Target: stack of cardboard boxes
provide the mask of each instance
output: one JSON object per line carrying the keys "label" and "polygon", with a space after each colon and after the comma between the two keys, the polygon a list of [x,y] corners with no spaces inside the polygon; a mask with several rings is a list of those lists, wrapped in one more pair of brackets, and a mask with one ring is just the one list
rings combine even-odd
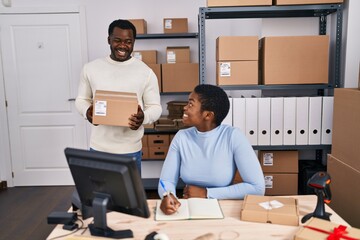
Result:
{"label": "stack of cardboard boxes", "polygon": [[143,155],[142,159],[159,159],[163,160],[166,156],[168,151],[170,140],[169,134],[148,134],[144,136],[142,140],[143,142],[143,147],[142,149]]}
{"label": "stack of cardboard boxes", "polygon": [[258,85],[258,36],[221,36],[216,39],[216,58],[217,64],[216,77],[216,81],[217,85]]}
{"label": "stack of cardboard boxes", "polygon": [[266,191],[265,189],[265,195],[298,195],[298,151],[259,151],[259,160],[264,174]]}
{"label": "stack of cardboard boxes", "polygon": [[360,197],[360,169],[360,103],[360,88],[355,88],[351,89],[337,88],[334,94],[334,110],[332,148],[331,155],[328,155],[327,170],[331,177],[331,181],[330,188],[332,192],[332,200],[330,206],[351,225],[360,228],[360,205],[358,201]]}
{"label": "stack of cardboard boxes", "polygon": [[[293,195],[298,195],[298,151],[259,151],[258,156],[262,170],[263,170],[265,181],[265,195],[268,196]],[[236,171],[233,181],[233,184],[239,183],[243,181],[238,171]]]}
{"label": "stack of cardboard boxes", "polygon": [[[198,63],[191,63],[190,58],[190,46],[169,46],[166,50],[166,63],[160,64],[158,63],[156,50],[135,50],[132,55],[147,64],[154,72],[158,78],[159,88],[160,92],[191,92],[196,85],[199,84],[199,68]],[[170,35],[173,34],[188,33],[188,18],[163,18],[163,32]],[[138,34],[147,34],[147,22],[143,19],[129,19],[135,25]]]}

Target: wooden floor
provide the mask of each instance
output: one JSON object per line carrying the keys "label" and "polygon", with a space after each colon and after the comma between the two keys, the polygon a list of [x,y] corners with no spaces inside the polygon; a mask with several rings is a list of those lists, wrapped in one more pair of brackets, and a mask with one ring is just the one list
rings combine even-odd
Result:
{"label": "wooden floor", "polygon": [[[67,211],[71,205],[71,196],[75,188],[74,186],[49,186],[44,187],[13,187],[0,191],[0,240],[7,240],[11,239],[15,240],[19,239],[24,240],[39,240],[46,239],[55,226],[47,224],[47,217],[50,212],[55,211]],[[154,198],[158,198],[157,193],[152,191],[147,193],[148,199]]]}

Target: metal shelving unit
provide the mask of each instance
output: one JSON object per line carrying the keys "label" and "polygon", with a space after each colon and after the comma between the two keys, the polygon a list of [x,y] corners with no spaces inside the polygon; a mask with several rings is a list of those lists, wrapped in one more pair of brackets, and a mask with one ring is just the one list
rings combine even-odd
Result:
{"label": "metal shelving unit", "polygon": [[[332,69],[333,80],[327,84],[295,85],[250,85],[228,86],[221,86],[226,90],[282,90],[286,89],[293,90],[316,89],[320,92],[326,90],[332,90],[334,88],[343,86],[340,76],[341,57],[340,52],[341,48],[342,28],[342,4],[324,4],[320,5],[302,5],[280,6],[231,7],[205,7],[199,8],[198,24],[199,30],[199,71],[200,83],[205,83],[206,56],[205,25],[206,21],[213,19],[228,19],[251,18],[288,18],[315,17],[319,18],[319,35],[326,35],[327,16],[331,14],[336,14],[336,35],[334,53],[334,67]],[[256,150],[316,150],[316,159],[322,158],[322,151],[331,150],[331,145],[302,145],[282,146],[252,146]]]}
{"label": "metal shelving unit", "polygon": [[[342,87],[344,82],[341,82],[340,73],[341,57],[340,53],[341,49],[342,25],[342,4],[323,4],[321,5],[302,5],[280,6],[239,7],[213,7],[209,8],[205,7],[199,8],[199,69],[200,83],[205,83],[206,56],[205,27],[206,20],[215,19],[255,18],[288,18],[311,17],[315,17],[319,18],[319,35],[326,35],[327,16],[331,14],[336,14],[336,34],[334,54],[335,61],[333,70],[334,80],[327,85],[305,85],[301,88],[331,89],[335,87]],[[235,86],[224,87],[224,89],[242,90],[255,89],[279,89],[300,88],[299,85],[286,86],[284,85],[276,86],[255,85],[251,86]]]}

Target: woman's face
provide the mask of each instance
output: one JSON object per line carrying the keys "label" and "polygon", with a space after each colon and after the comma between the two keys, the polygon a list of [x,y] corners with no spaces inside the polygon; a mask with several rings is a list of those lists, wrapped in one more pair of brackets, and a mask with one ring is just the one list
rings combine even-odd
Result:
{"label": "woman's face", "polygon": [[188,100],[188,104],[184,107],[184,113],[182,118],[184,126],[194,126],[198,128],[199,130],[204,124],[204,117],[205,119],[204,111],[201,111],[201,102],[200,102],[198,94],[194,92],[192,92],[189,96]]}

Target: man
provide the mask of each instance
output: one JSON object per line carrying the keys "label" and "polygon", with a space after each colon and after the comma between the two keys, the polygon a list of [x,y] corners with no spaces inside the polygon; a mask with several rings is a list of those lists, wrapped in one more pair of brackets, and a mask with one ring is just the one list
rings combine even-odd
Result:
{"label": "man", "polygon": [[138,167],[141,174],[141,151],[142,145],[141,140],[145,131],[142,125],[154,122],[160,117],[162,110],[160,102],[160,96],[157,78],[153,71],[144,63],[141,60],[131,57],[136,37],[136,29],[130,21],[120,19],[114,21],[109,25],[108,32],[108,42],[111,52],[110,56],[92,61],[84,65],[81,75],[79,86],[78,95],[75,103],[78,110],[91,124],[92,122],[93,103],[92,101],[96,90],[104,90],[136,93],[139,103],[137,113],[129,117],[129,127],[98,125],[93,125],[90,140],[90,149],[93,150],[136,157]]}

